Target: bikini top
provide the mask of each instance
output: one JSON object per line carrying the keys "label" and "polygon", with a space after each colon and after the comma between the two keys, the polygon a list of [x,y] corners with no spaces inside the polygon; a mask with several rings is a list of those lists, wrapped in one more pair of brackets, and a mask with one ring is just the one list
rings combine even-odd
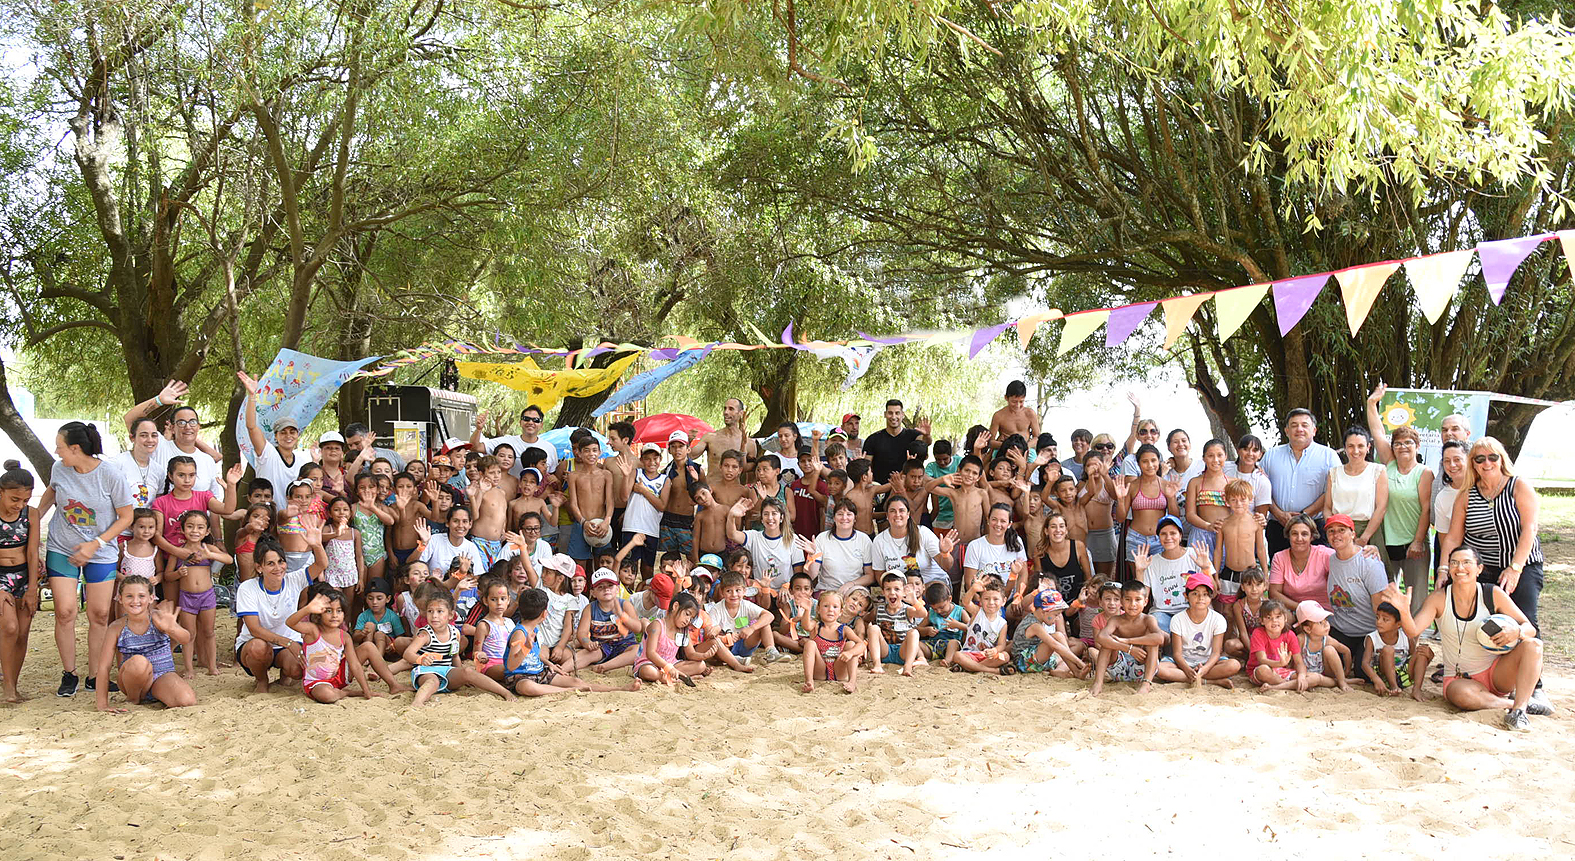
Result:
{"label": "bikini top", "polygon": [[1162,493],[1154,496],[1144,496],[1139,487],[1136,492],[1131,506],[1133,510],[1163,510],[1167,509],[1167,503]]}
{"label": "bikini top", "polygon": [[27,546],[30,530],[30,521],[26,510],[24,509],[15,520],[9,521],[0,520],[0,549],[13,549]]}
{"label": "bikini top", "polygon": [[1201,506],[1206,505],[1224,507],[1227,505],[1222,490],[1199,490],[1196,494],[1196,505]]}

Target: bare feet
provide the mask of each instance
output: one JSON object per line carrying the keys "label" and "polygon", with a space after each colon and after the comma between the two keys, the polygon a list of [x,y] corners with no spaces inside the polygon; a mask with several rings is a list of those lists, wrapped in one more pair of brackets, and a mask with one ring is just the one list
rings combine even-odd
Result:
{"label": "bare feet", "polygon": [[595,673],[604,675],[608,671],[603,665],[597,664],[589,668]]}
{"label": "bare feet", "polygon": [[20,694],[18,691],[13,690],[5,693],[2,701],[9,703],[20,703],[26,701],[28,698]]}
{"label": "bare feet", "polygon": [[257,680],[254,686],[253,693],[269,693],[269,683],[265,677]]}
{"label": "bare feet", "polygon": [[738,672],[749,673],[753,673],[756,668],[752,665],[741,665],[737,668],[736,668]]}
{"label": "bare feet", "polygon": [[194,677],[194,671],[190,670],[180,670],[180,676],[190,682]]}
{"label": "bare feet", "polygon": [[913,671],[916,664],[905,664],[900,671],[901,675],[910,677],[914,675]]}
{"label": "bare feet", "polygon": [[620,690],[631,691],[638,691],[642,688],[642,684],[639,679],[634,679]]}
{"label": "bare feet", "polygon": [[811,693],[814,689],[814,684],[810,681],[806,681],[801,684],[801,693]]}
{"label": "bare feet", "polygon": [[1234,690],[1235,686],[1233,680],[1228,677],[1227,678],[1215,680],[1209,680],[1211,683],[1228,690]]}
{"label": "bare feet", "polygon": [[856,681],[849,680],[841,683],[842,688],[844,693],[854,693],[856,690]]}
{"label": "bare feet", "polygon": [[[868,671],[872,674],[885,674],[886,671],[880,663],[877,663]],[[903,674],[908,674],[905,668]]]}
{"label": "bare feet", "polygon": [[209,668],[206,672],[207,675],[212,676],[217,676],[221,675],[221,674],[218,668]]}
{"label": "bare feet", "polygon": [[391,695],[397,695],[412,692],[414,689],[408,686],[400,684],[389,685],[389,690]]}
{"label": "bare feet", "polygon": [[1149,693],[1152,688],[1151,682],[1145,680],[1138,685],[1137,692],[1140,695]]}

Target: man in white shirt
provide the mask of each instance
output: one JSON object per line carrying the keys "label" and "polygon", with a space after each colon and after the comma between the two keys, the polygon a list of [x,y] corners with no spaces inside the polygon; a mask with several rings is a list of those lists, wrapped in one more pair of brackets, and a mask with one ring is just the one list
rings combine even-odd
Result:
{"label": "man in white shirt", "polygon": [[515,451],[515,461],[510,473],[518,478],[523,469],[524,453],[527,448],[535,448],[547,454],[544,469],[545,473],[560,474],[558,454],[554,446],[539,439],[544,421],[544,412],[537,406],[529,405],[520,412],[520,425],[521,431],[519,435],[490,438],[482,436],[482,429],[489,414],[483,413],[477,415],[470,443],[472,449],[492,454],[499,444],[507,444]]}

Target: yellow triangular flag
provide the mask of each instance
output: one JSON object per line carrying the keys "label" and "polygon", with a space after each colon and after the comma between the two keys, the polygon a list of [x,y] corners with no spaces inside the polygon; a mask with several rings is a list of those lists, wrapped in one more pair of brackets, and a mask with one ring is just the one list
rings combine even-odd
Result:
{"label": "yellow triangular flag", "polygon": [[1264,283],[1244,286],[1214,293],[1218,339],[1223,342],[1233,335],[1251,314],[1266,295],[1271,284]]}
{"label": "yellow triangular flag", "polygon": [[1019,320],[1016,325],[1021,348],[1026,350],[1028,345],[1041,323],[1063,317],[1062,312],[1058,309],[1052,309],[1049,311],[1030,315]]}
{"label": "yellow triangular flag", "polygon": [[1386,281],[1400,266],[1400,262],[1386,262],[1345,270],[1335,274],[1340,285],[1346,306],[1347,321],[1353,337],[1357,334]]}
{"label": "yellow triangular flag", "polygon": [[1197,310],[1212,294],[1202,293],[1165,300],[1160,303],[1164,309],[1166,322],[1166,333],[1163,348],[1168,350],[1183,332]]}
{"label": "yellow triangular flag", "polygon": [[1571,271],[1572,281],[1575,281],[1575,230],[1565,230],[1557,233],[1562,249],[1565,254],[1567,263]]}
{"label": "yellow triangular flag", "polygon": [[1448,307],[1452,297],[1458,289],[1461,278],[1475,256],[1475,249],[1467,249],[1422,257],[1405,263],[1408,278],[1421,309],[1430,323],[1436,323]]}
{"label": "yellow triangular flag", "polygon": [[1064,324],[1057,353],[1058,356],[1064,355],[1074,348],[1105,323],[1109,316],[1109,309],[1098,309],[1064,316]]}

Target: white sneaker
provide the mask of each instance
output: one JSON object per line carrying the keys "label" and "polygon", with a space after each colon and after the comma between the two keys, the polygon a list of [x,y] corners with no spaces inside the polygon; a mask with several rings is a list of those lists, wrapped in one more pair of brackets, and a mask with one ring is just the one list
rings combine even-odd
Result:
{"label": "white sneaker", "polygon": [[785,659],[786,656],[777,648],[773,647],[765,651],[762,656],[763,662],[768,663],[773,663]]}

